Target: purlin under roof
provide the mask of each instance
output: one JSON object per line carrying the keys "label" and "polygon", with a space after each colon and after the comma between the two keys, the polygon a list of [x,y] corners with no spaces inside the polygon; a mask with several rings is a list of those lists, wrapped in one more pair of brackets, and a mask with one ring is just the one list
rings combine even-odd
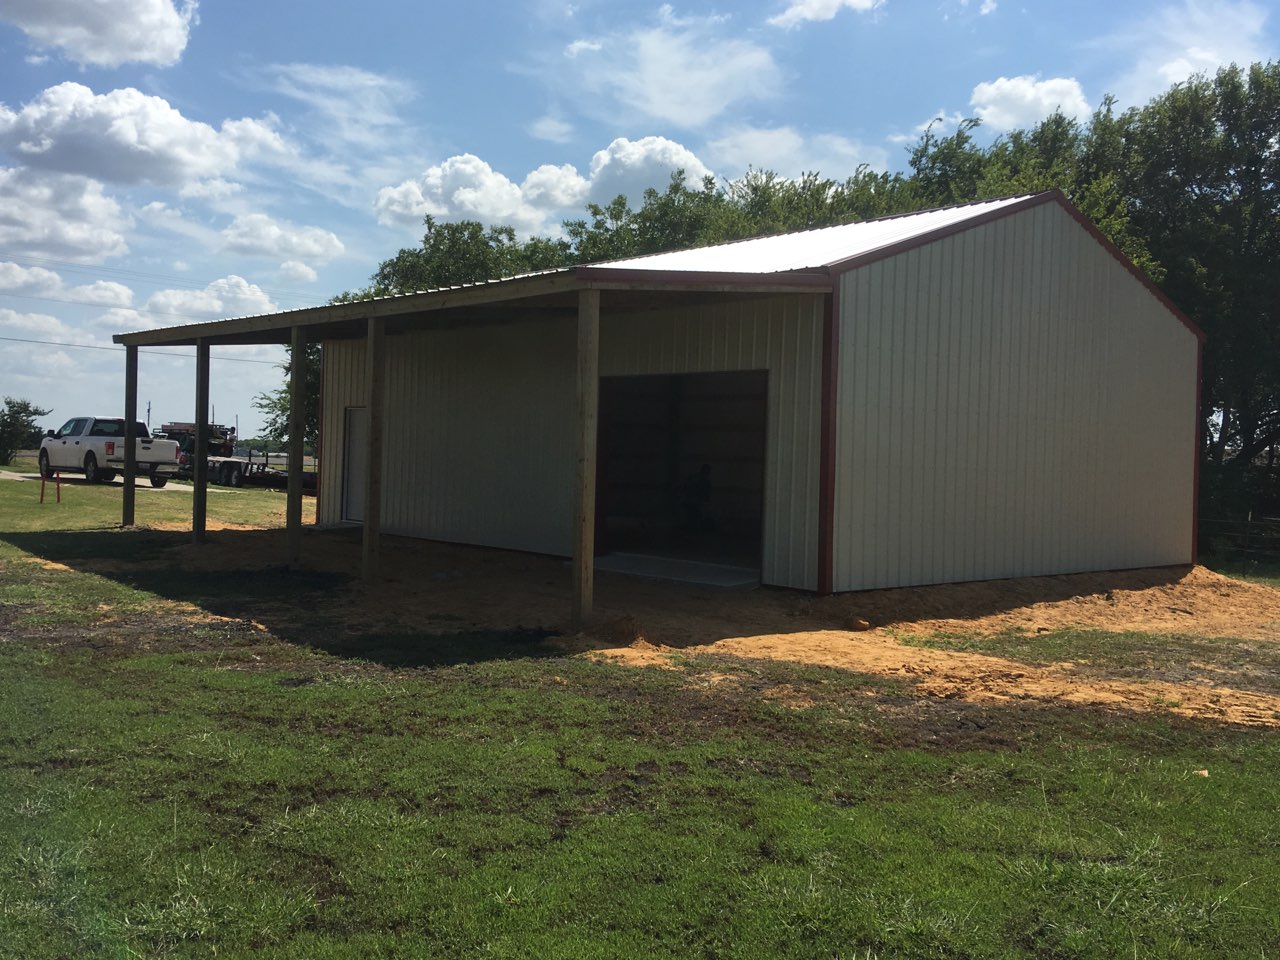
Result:
{"label": "purlin under roof", "polygon": [[974,219],[1027,200],[1030,195],[1021,195],[798,232],[782,234],[597,264],[592,267],[603,269],[762,274],[821,268]]}

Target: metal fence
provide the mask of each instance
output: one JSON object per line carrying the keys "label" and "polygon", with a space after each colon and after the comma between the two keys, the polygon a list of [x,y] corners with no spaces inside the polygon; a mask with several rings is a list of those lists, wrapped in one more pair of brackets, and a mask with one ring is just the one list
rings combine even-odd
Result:
{"label": "metal fence", "polygon": [[1280,518],[1251,518],[1243,520],[1200,519],[1200,552],[1205,555],[1223,559],[1262,561],[1280,561]]}

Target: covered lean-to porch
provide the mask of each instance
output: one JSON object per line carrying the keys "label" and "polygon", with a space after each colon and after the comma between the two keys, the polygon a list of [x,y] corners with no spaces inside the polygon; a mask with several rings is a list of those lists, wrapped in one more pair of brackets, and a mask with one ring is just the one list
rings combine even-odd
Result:
{"label": "covered lean-to porch", "polygon": [[[752,563],[763,582],[818,590],[822,584],[820,521],[830,279],[823,270],[772,274],[675,274],[582,267],[472,286],[116,336],[126,347],[126,421],[136,419],[138,347],[194,345],[198,356],[195,389],[196,450],[208,440],[209,350],[222,345],[276,343],[292,346],[287,545],[289,564],[302,564],[302,446],[306,343],[323,344],[318,524],[361,524],[361,572],[368,581],[378,577],[382,532],[570,557],[571,621],[580,625],[591,616],[595,556],[602,550],[633,547],[674,556]],[[191,536],[204,541],[208,468],[195,463]],[[134,524],[133,464],[127,461],[122,523]],[[659,442],[661,425],[643,420],[666,416],[672,439]],[[607,418],[601,423],[602,382]]]}

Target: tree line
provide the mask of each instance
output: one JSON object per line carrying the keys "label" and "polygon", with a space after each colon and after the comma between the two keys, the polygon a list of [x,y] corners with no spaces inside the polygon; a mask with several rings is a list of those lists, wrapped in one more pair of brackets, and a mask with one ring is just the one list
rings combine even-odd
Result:
{"label": "tree line", "polygon": [[[843,180],[810,173],[794,179],[754,168],[739,180],[691,182],[677,171],[663,190],[649,189],[636,209],[622,195],[607,204],[588,204],[585,217],[563,222],[560,236],[520,239],[511,226],[426,219],[422,242],[382,261],[365,289],[340,294],[333,302],[424,290],[570,265],[623,258],[825,226],[1002,196],[1059,188],[1206,333],[1202,406],[1202,515],[1227,517],[1257,511],[1280,514],[1280,93],[1280,63],[1227,68],[1174,86],[1144,106],[1119,111],[1110,97],[1084,122],[1056,113],[1030,128],[1014,130],[984,144],[975,136],[981,121],[964,120],[948,135],[930,126],[911,149],[906,171],[888,174],[862,166]],[[279,393],[259,397],[277,435],[287,430],[287,397]]]}

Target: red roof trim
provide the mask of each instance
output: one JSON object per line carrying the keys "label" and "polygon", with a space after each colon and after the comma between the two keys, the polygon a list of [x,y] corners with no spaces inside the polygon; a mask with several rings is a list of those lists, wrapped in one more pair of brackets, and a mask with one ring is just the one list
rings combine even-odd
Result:
{"label": "red roof trim", "polygon": [[1132,275],[1203,344],[1206,335],[1170,298],[1076,207],[1070,201],[1061,190],[1056,188],[988,212],[885,247],[830,264],[829,268],[835,276],[866,265],[919,248],[933,242],[1050,202],[1056,202],[1074,219],[1115,259]]}
{"label": "red roof trim", "polygon": [[1053,198],[1053,192],[1030,196],[1016,202],[986,212],[880,248],[833,262],[827,266],[833,274],[838,275],[863,266],[916,249],[936,241],[1009,216],[1047,202]]}

